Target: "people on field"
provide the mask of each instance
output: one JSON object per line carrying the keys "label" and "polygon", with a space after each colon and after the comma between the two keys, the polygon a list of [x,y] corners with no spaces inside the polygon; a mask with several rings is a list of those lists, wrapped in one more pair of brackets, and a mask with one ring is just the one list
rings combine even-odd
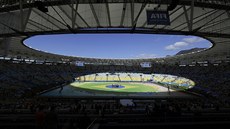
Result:
{"label": "people on field", "polygon": [[59,94],[61,94],[63,89],[63,85],[60,86]]}

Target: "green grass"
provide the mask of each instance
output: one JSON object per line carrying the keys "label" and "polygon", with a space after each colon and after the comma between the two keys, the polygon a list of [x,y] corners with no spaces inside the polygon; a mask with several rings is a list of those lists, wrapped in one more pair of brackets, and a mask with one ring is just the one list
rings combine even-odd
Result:
{"label": "green grass", "polygon": [[[75,82],[70,85],[72,86],[79,89],[83,90],[94,91],[106,93],[107,92],[112,93],[110,92],[123,93],[129,93],[146,92],[157,92],[158,90],[158,88],[153,85],[154,86],[150,86],[146,84],[142,83],[137,83],[121,82],[84,82],[78,83],[80,82]],[[106,85],[117,84],[124,86],[126,87],[124,88],[107,88]]]}

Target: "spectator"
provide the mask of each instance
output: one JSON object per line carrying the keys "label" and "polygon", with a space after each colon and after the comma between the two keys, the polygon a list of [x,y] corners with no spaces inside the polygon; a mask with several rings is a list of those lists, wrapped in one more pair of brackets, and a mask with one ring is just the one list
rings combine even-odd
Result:
{"label": "spectator", "polygon": [[51,106],[50,110],[46,115],[44,123],[44,128],[47,129],[57,129],[58,127],[58,116],[55,110],[57,108],[55,106]]}
{"label": "spectator", "polygon": [[44,110],[44,106],[39,106],[38,110],[35,115],[36,123],[36,125],[37,129],[43,129],[44,124],[45,114],[43,110]]}

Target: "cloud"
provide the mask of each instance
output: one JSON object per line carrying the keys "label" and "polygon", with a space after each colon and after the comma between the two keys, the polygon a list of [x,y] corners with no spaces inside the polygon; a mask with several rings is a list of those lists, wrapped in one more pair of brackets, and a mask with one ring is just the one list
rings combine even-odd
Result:
{"label": "cloud", "polygon": [[183,38],[182,41],[177,42],[173,44],[169,45],[165,47],[165,50],[176,50],[181,49],[186,46],[191,45],[189,44],[200,42],[205,40],[205,39],[198,37],[190,37],[188,38]]}
{"label": "cloud", "polygon": [[205,39],[198,37],[192,37],[188,38],[184,38],[183,41],[189,43],[194,43],[204,41]]}
{"label": "cloud", "polygon": [[189,44],[185,42],[176,42],[174,45],[174,46],[179,47],[187,46]]}
{"label": "cloud", "polygon": [[187,42],[177,42],[171,45],[166,46],[165,49],[168,50],[177,50],[189,45]]}
{"label": "cloud", "polygon": [[155,54],[148,54],[145,53],[138,55],[134,58],[141,58],[139,59],[143,58],[141,59],[146,58],[157,58],[157,55]]}

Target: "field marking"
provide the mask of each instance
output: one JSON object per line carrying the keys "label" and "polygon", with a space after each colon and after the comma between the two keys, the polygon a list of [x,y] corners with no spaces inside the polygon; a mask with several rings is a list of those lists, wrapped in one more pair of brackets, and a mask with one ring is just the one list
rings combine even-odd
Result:
{"label": "field marking", "polygon": [[[115,91],[119,92],[120,90],[121,94],[123,92],[129,92],[131,93],[136,92],[140,92],[145,93],[150,92],[154,93],[155,92],[162,92],[158,90],[162,88],[157,87],[157,85],[153,84],[149,85],[148,83],[143,83],[139,82],[141,83],[133,82],[85,82],[81,83],[75,82],[71,84],[73,87],[77,87],[79,88],[92,90],[105,91]],[[110,88],[110,89],[108,88],[107,90],[106,85],[112,84],[110,83],[115,84],[117,84],[125,86],[125,88],[117,89]],[[89,87],[89,86],[86,85],[92,83],[93,85]],[[141,86],[146,86],[142,88],[144,89],[142,91]],[[147,87],[151,89],[145,89],[143,88],[148,88]],[[166,90],[161,90],[164,91]],[[97,85],[94,85],[95,84]],[[85,85],[87,86],[84,86]]]}
{"label": "field marking", "polygon": [[[40,96],[54,96],[58,97],[60,96],[64,96],[71,97],[69,96],[78,97],[99,97],[97,96],[104,97],[114,97],[121,96],[126,97],[130,96],[137,97],[152,97],[150,98],[159,97],[193,97],[192,95],[181,92],[173,92],[169,94],[168,92],[168,88],[157,84],[151,83],[146,83],[126,82],[122,82],[120,83],[135,84],[142,84],[147,87],[152,87],[157,88],[155,87],[159,88],[154,90],[157,90],[153,92],[141,92],[143,91],[138,92],[134,92],[118,91],[113,89],[113,90],[110,89],[109,91],[105,90],[101,90],[95,91],[98,89],[88,89],[88,87],[81,86],[83,85],[91,83],[95,83],[93,82],[84,82],[80,83],[78,82],[74,82],[71,84],[67,85],[67,87],[64,87],[64,88],[61,94],[59,93],[59,89],[54,90],[50,92],[46,93]],[[111,82],[105,82],[105,84],[109,84]],[[99,83],[104,83],[102,82],[96,82]],[[176,91],[174,90],[169,90],[172,91]],[[77,89],[74,89],[75,88]],[[93,91],[90,91],[91,90]]]}

